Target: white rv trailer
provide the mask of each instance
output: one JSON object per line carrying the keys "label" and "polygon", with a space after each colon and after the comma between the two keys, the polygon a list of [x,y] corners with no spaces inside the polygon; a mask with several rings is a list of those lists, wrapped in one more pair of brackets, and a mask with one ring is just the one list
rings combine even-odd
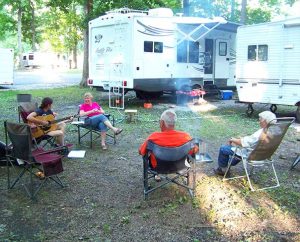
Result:
{"label": "white rv trailer", "polygon": [[241,102],[249,103],[247,112],[250,116],[253,112],[252,103],[260,103],[271,104],[271,110],[276,112],[276,105],[294,105],[298,106],[297,115],[297,119],[300,120],[300,28],[300,17],[274,22],[239,27],[237,33],[236,83],[238,95]]}
{"label": "white rv trailer", "polygon": [[107,91],[116,86],[122,86],[127,90],[135,90],[137,94],[142,93],[155,93],[160,95],[164,92],[174,92],[187,86],[194,87],[201,87],[208,84],[214,84],[220,87],[229,86],[235,87],[235,43],[237,24],[227,22],[220,18],[214,20],[192,17],[173,16],[172,9],[151,9],[147,12],[125,9],[112,11],[89,22],[89,78],[87,82],[89,86],[98,87]]}
{"label": "white rv trailer", "polygon": [[14,53],[13,49],[10,49],[0,48],[0,85],[13,85],[14,73]]}

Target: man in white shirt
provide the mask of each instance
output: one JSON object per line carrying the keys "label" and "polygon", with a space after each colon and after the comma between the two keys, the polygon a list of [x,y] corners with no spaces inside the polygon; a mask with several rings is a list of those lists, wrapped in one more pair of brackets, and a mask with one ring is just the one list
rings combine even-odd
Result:
{"label": "man in white shirt", "polygon": [[[242,153],[247,153],[248,150],[249,152],[249,148],[253,149],[257,144],[259,140],[261,134],[264,128],[266,128],[269,123],[272,122],[276,122],[276,115],[273,113],[269,111],[265,111],[260,113],[259,114],[259,123],[261,128],[251,135],[240,138],[230,138],[229,142],[229,145],[224,145],[220,147],[218,158],[218,167],[214,170],[215,174],[223,176],[226,170],[229,161],[231,156],[234,154],[235,147],[233,146],[240,146],[244,148],[243,150],[242,148]],[[240,154],[237,153],[238,157],[237,155],[233,160],[231,164],[233,166],[237,164],[241,161]]]}

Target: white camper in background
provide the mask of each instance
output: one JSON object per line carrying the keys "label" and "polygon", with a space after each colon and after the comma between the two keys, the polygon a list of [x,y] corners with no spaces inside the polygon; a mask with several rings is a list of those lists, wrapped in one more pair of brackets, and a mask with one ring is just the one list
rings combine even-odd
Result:
{"label": "white camper in background", "polygon": [[8,49],[0,48],[0,85],[13,85],[14,73],[14,54],[13,49]]}
{"label": "white camper in background", "polygon": [[25,67],[29,67],[34,68],[41,67],[44,63],[44,55],[43,57],[42,53],[36,52],[28,52],[23,54],[23,66]]}
{"label": "white camper in background", "polygon": [[281,21],[239,27],[237,33],[237,46],[236,69],[236,85],[239,98],[241,102],[249,103],[247,112],[250,116],[253,112],[252,103],[262,103],[271,104],[271,110],[276,111],[276,105],[294,105],[298,106],[297,113],[297,119],[300,120],[300,17]]}
{"label": "white camper in background", "polygon": [[235,87],[235,43],[237,24],[227,22],[220,18],[212,20],[195,17],[189,17],[173,16],[172,9],[151,9],[149,12],[126,9],[112,11],[89,22],[89,78],[87,82],[89,86],[98,87],[105,90],[110,90],[115,87],[122,87],[126,90],[136,90],[137,96],[142,97],[151,93],[153,97],[158,96],[165,92],[174,92],[183,88],[190,87],[197,88],[213,84],[219,87],[231,86]]}

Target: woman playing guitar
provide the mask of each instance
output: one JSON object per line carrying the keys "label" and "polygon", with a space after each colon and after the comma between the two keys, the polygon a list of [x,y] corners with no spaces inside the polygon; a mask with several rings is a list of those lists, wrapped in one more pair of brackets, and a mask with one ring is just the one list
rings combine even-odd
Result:
{"label": "woman playing guitar", "polygon": [[[57,145],[62,146],[64,145],[65,127],[66,126],[65,122],[56,122],[59,120],[54,120],[58,113],[53,112],[51,109],[53,101],[50,97],[46,97],[42,100],[41,104],[38,109],[28,115],[27,118],[28,121],[31,126],[35,126],[32,132],[33,137],[37,138],[41,136],[46,134],[50,136],[56,137],[56,139]],[[70,117],[66,118],[62,120],[70,119]]]}

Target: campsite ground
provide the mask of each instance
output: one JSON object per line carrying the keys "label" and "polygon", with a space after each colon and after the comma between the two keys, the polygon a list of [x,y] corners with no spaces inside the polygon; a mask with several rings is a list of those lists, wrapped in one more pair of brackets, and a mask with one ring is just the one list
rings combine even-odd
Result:
{"label": "campsite ground", "polygon": [[[214,99],[208,99],[208,103],[200,105],[179,106],[169,97],[165,97],[154,103],[153,109],[142,109],[142,102],[132,97],[126,97],[127,108],[138,110],[140,120],[136,123],[128,123],[123,120],[123,113],[113,109],[109,110],[107,96],[91,91],[106,110],[115,115],[119,122],[117,126],[124,128],[115,145],[110,145],[107,151],[102,151],[98,141],[91,150],[86,142],[79,146],[77,142],[77,132],[75,127],[69,124],[67,140],[75,144],[74,149],[83,149],[87,151],[84,159],[65,159],[62,177],[67,187],[62,189],[51,183],[47,183],[39,193],[37,202],[30,201],[26,196],[23,188],[19,186],[9,191],[6,190],[6,167],[0,167],[0,241],[7,241],[196,241],[300,241],[300,213],[300,166],[292,171],[288,169],[299,150],[299,127],[290,128],[275,156],[277,162],[276,166],[281,184],[279,188],[261,192],[250,192],[245,180],[224,182],[213,174],[219,146],[227,141],[228,137],[248,134],[258,129],[257,113],[268,108],[262,105],[255,106],[256,111],[251,119],[245,115],[246,105]],[[173,186],[166,187],[150,195],[146,202],[143,198],[142,161],[137,151],[139,146],[150,133],[158,129],[158,119],[162,111],[173,106],[178,114],[178,129],[187,131],[195,137],[202,137],[207,143],[207,149],[215,162],[211,164],[202,164],[197,175],[196,197],[192,201],[185,191]],[[75,113],[83,93],[88,90],[74,87],[61,89],[27,91],[38,101],[47,94],[54,98],[54,108],[62,117]],[[4,140],[3,121],[7,119],[17,121],[16,100],[17,91],[5,91],[0,94],[1,115],[0,140]],[[255,181],[266,182],[268,173],[255,174]],[[284,116],[290,114],[292,109],[279,106],[279,115]],[[233,169],[236,173],[242,170],[240,166]]]}

